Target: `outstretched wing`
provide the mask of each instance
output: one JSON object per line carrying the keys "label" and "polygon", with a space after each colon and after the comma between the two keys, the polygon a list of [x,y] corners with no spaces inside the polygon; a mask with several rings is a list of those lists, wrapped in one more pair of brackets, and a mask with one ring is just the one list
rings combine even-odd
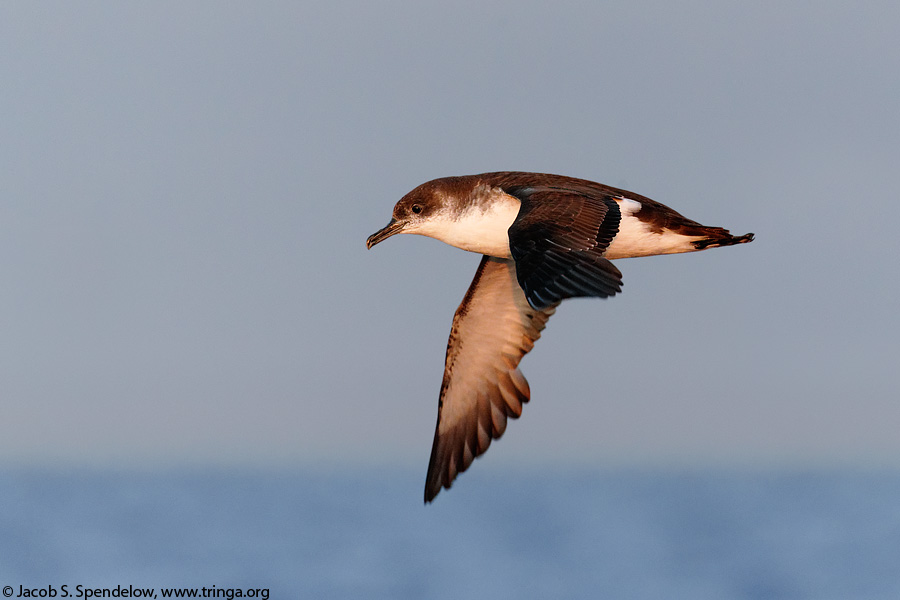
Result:
{"label": "outstretched wing", "polygon": [[521,416],[522,404],[529,400],[530,394],[527,382],[517,366],[523,356],[530,351],[557,305],[550,305],[538,310],[529,305],[517,281],[514,261],[484,256],[469,288],[454,317],[449,338],[434,441],[425,486],[425,501],[430,503],[443,487],[449,488],[458,473],[465,471],[475,458],[487,450],[492,440],[504,434],[508,418]]}
{"label": "outstretched wing", "polygon": [[519,214],[509,229],[510,250],[515,262],[519,282],[531,306],[540,310],[566,298],[584,296],[609,297],[621,291],[622,277],[620,271],[603,254],[618,231],[621,215],[617,204],[612,196],[596,192],[587,187],[527,186],[502,187],[505,192],[518,198],[522,202]]}

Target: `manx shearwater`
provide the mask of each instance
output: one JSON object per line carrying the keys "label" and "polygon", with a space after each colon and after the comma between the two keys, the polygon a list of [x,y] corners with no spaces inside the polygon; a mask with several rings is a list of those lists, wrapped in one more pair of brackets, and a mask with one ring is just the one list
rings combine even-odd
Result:
{"label": "manx shearwater", "polygon": [[508,418],[517,418],[530,397],[529,387],[517,364],[530,351],[561,300],[574,297],[610,297],[621,291],[622,275],[610,259],[690,252],[753,241],[753,233],[733,237],[727,229],[704,226],[657,202],[637,194],[590,181],[557,175],[522,172],[496,172],[477,175],[441,178],[424,183],[405,195],[395,206],[389,224],[367,238],[368,248],[398,233],[425,235],[459,248],[484,255],[469,288],[455,314],[448,343],[435,433],[424,493],[426,503],[431,501],[505,432]]}

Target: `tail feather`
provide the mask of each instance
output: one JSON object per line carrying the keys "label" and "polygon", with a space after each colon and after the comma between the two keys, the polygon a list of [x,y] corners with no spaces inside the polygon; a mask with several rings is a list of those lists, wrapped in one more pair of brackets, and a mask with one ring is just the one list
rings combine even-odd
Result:
{"label": "tail feather", "polygon": [[691,242],[699,251],[707,248],[727,246],[751,242],[754,238],[754,233],[749,233],[739,236],[734,236],[724,229],[707,232],[710,236],[705,239],[697,240]]}

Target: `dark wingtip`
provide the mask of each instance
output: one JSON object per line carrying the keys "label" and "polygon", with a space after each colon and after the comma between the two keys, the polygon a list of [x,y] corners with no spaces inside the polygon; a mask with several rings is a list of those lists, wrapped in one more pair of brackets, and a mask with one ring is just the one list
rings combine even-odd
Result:
{"label": "dark wingtip", "polygon": [[[436,431],[427,473],[424,491],[424,504],[430,504],[440,492],[444,486],[436,467],[437,463],[438,435]],[[440,420],[440,410],[439,408],[438,421]]]}
{"label": "dark wingtip", "polygon": [[443,486],[438,485],[436,491],[429,481],[426,485],[424,492],[424,504],[427,505],[433,502],[436,497],[440,492]]}

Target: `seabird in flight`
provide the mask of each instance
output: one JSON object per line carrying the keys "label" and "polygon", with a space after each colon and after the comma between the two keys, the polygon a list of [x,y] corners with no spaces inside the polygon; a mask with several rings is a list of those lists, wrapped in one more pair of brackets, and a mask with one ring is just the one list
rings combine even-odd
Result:
{"label": "seabird in flight", "polygon": [[456,247],[484,255],[453,320],[447,350],[434,439],[426,480],[424,499],[429,503],[480,455],[505,431],[508,418],[517,418],[530,397],[529,387],[517,364],[530,351],[561,300],[574,297],[610,297],[621,291],[622,275],[610,259],[688,252],[751,242],[753,233],[733,237],[727,229],[704,226],[653,200],[628,191],[585,180],[558,175],[521,172],[496,172],[477,175],[442,178],[424,183],[405,195],[395,206],[389,224],[366,239],[368,248],[398,233],[426,235]]}

